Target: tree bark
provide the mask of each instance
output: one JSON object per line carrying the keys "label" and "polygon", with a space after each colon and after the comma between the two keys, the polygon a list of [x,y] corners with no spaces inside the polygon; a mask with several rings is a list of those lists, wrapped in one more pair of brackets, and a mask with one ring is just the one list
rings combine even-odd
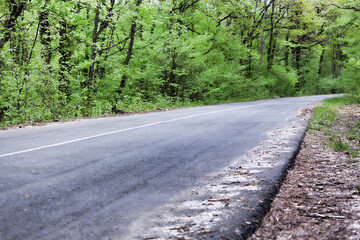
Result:
{"label": "tree bark", "polygon": [[[130,30],[130,41],[129,43],[127,55],[123,63],[123,65],[128,66],[129,63],[133,54],[133,50],[136,32],[137,30],[137,16],[134,16],[132,22]],[[123,88],[125,88],[127,79],[127,75],[125,74],[123,74],[117,94],[120,96],[122,92]],[[136,7],[138,8],[142,2],[142,0],[136,0]],[[138,12],[138,9],[136,9],[135,12]]]}
{"label": "tree bark", "polygon": [[19,2],[15,0],[9,0],[7,1],[8,7],[11,9],[9,10],[10,14],[9,17],[5,20],[2,31],[4,31],[4,35],[0,40],[0,50],[4,47],[5,43],[6,43],[10,40],[11,34],[15,26],[17,18],[18,18],[26,7],[27,1],[23,1]]}
{"label": "tree bark", "polygon": [[330,4],[336,7],[341,9],[348,10],[360,11],[360,8],[356,7],[341,7],[335,4]]}
{"label": "tree bark", "polygon": [[337,70],[337,53],[336,44],[333,44],[332,49],[332,72],[333,78],[337,78],[336,72]]}
{"label": "tree bark", "polygon": [[41,10],[39,18],[40,26],[40,30],[39,28],[40,34],[40,40],[43,47],[41,54],[42,57],[44,61],[47,66],[47,70],[51,69],[50,68],[51,60],[52,56],[51,43],[51,36],[49,18],[49,12],[46,8],[47,0],[45,3],[44,9]]}
{"label": "tree bark", "polygon": [[266,14],[267,10],[266,1],[264,1],[264,6],[263,21],[262,34],[261,43],[261,47],[259,63],[258,74],[258,79],[260,79],[261,69],[262,60],[263,56],[264,40],[265,24]]}
{"label": "tree bark", "polygon": [[322,66],[325,53],[325,49],[322,45],[322,50],[319,61],[319,65],[318,74],[320,78],[322,75]]}
{"label": "tree bark", "polygon": [[91,60],[91,64],[89,68],[88,87],[89,95],[93,90],[93,84],[94,77],[95,71],[94,73],[95,66],[96,52],[97,48],[96,46],[98,39],[99,34],[101,33],[99,29],[99,33],[98,30],[98,29],[100,18],[99,19],[100,11],[100,7],[101,9],[100,2],[98,2],[98,4],[95,15],[94,22],[94,27],[92,35],[92,41]]}
{"label": "tree bark", "polygon": [[[286,68],[289,64],[289,46],[287,45],[286,44],[285,49],[284,56],[285,64]],[[290,33],[291,32],[288,32],[285,39],[287,43],[289,41]]]}
{"label": "tree bark", "polygon": [[269,71],[272,67],[274,55],[275,45],[275,35],[274,31],[275,25],[274,19],[275,11],[275,1],[272,1],[271,6],[272,4],[272,8],[270,18],[270,27],[269,40],[269,44],[267,54],[267,68]]}
{"label": "tree bark", "polygon": [[[163,75],[163,80],[164,80],[162,89],[162,93],[165,95],[173,96],[173,92],[172,88],[174,87],[175,81],[175,75],[173,72],[176,68],[176,63],[175,65],[176,57],[174,52],[175,51],[171,49],[171,41],[170,39],[164,43],[164,51],[166,55],[165,62],[165,67]],[[170,12],[171,18],[170,16],[169,34],[171,37],[171,35],[173,31],[174,20],[176,11],[176,5],[177,1],[173,0],[173,6],[171,11]],[[168,64],[166,64],[170,62],[170,72],[168,69]],[[170,59],[171,56],[171,61]]]}
{"label": "tree bark", "polygon": [[339,74],[340,64],[342,52],[342,45],[341,40],[338,46],[338,51],[336,55],[337,55],[336,68],[335,74],[335,78],[338,78]]}
{"label": "tree bark", "polygon": [[[92,34],[92,40],[91,59],[91,63],[89,68],[89,72],[87,86],[88,89],[87,104],[89,108],[93,98],[93,96],[96,92],[95,79],[95,73],[96,75],[95,67],[98,50],[97,47],[98,41],[100,36],[103,32],[109,25],[109,23],[107,19],[103,20],[101,20],[100,13],[101,9],[102,1],[98,0],[97,3],[94,20],[94,26]],[[107,17],[110,18],[113,14],[113,9],[115,2],[115,0],[110,0],[110,5],[107,9]]]}
{"label": "tree bark", "polygon": [[71,49],[71,45],[69,37],[69,29],[67,24],[65,20],[64,19],[60,21],[60,27],[59,36],[60,34],[59,51],[60,55],[59,64],[60,71],[59,72],[59,91],[65,95],[67,99],[66,98],[67,101],[70,97],[71,93],[70,86],[70,81],[67,75],[70,71],[71,70],[70,61],[72,53]]}

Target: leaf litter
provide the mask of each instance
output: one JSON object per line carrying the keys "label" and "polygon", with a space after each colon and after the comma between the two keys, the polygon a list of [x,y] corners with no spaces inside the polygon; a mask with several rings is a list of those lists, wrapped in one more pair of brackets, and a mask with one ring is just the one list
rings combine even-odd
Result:
{"label": "leaf litter", "polygon": [[300,151],[293,167],[289,172],[278,194],[272,203],[271,209],[264,219],[261,226],[250,238],[251,240],[268,239],[274,239],[278,240],[289,239],[360,239],[360,193],[359,189],[360,183],[360,173],[359,156],[354,157],[346,151],[336,152],[329,147],[329,135],[334,134],[351,148],[359,149],[359,140],[347,137],[350,129],[359,132],[359,121],[360,105],[345,105],[338,108],[339,116],[332,125],[325,133],[321,131],[312,131],[306,134]]}

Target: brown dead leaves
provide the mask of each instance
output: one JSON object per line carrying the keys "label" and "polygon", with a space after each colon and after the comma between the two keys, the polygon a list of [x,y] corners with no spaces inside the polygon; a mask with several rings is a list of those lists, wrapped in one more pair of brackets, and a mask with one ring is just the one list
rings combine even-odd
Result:
{"label": "brown dead leaves", "polygon": [[[360,184],[360,163],[351,161],[352,157],[348,154],[344,152],[334,152],[327,146],[328,136],[321,132],[316,132],[312,134],[307,134],[302,145],[302,148],[297,158],[293,169],[289,171],[288,175],[278,195],[273,201],[271,210],[265,217],[262,225],[250,239],[275,239],[279,240],[286,239],[360,239],[360,196],[358,188]],[[342,121],[336,121],[337,129],[340,129],[339,134],[340,136],[347,127],[345,123],[351,123],[357,120],[360,115],[360,106],[343,106],[340,111],[342,115]]]}

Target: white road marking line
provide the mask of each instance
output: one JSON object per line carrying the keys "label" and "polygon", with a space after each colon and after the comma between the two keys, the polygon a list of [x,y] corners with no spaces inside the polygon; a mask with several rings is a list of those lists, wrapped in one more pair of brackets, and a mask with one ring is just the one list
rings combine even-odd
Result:
{"label": "white road marking line", "polygon": [[224,112],[247,108],[255,106],[256,105],[249,105],[251,106],[246,106],[234,108],[215,111],[199,114],[184,117],[173,119],[151,123],[139,126],[133,127],[128,128],[100,134],[90,136],[72,140],[62,142],[43,146],[38,147],[24,150],[8,153],[0,155],[0,158],[21,154],[44,149],[63,145],[82,141],[95,138],[114,134],[129,131],[148,127],[165,123],[168,123],[197,117]]}

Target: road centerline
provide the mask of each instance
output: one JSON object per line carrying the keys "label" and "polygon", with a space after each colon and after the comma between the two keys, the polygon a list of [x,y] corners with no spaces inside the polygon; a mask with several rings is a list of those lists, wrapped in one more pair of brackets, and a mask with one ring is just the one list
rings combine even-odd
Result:
{"label": "road centerline", "polygon": [[104,133],[97,134],[85,137],[57,143],[27,149],[19,151],[12,152],[0,155],[0,158],[4,158],[7,157],[21,154],[40,150],[55,147],[73,143],[87,140],[105,136],[116,134],[118,133],[130,131],[143,128],[149,127],[166,123],[169,123],[182,120],[194,118],[207,115],[215,114],[223,112],[233,111],[241,109],[248,108],[255,106],[256,105],[248,105],[250,106],[245,106],[233,108],[214,111],[198,114],[168,120],[160,121],[156,122],[128,128]]}

